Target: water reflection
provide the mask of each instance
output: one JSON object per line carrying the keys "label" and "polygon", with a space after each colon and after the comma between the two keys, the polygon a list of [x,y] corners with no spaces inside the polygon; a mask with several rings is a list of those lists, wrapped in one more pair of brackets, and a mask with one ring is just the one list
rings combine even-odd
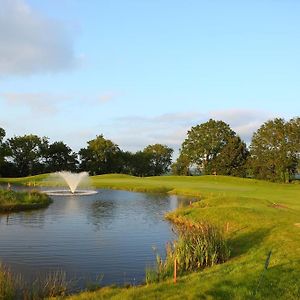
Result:
{"label": "water reflection", "polygon": [[[154,260],[153,245],[163,254],[166,242],[174,237],[168,223],[164,219],[164,213],[190,201],[174,196],[149,194],[110,190],[99,190],[98,194],[82,197],[53,197],[54,202],[47,209],[4,215],[0,215],[0,260],[25,276],[29,278],[38,272],[44,272],[55,269],[62,269],[66,271],[69,278],[96,278],[99,274],[103,274],[102,284],[124,284],[124,282],[139,283],[143,281],[146,266],[153,264]],[[84,279],[78,281],[78,286],[84,288]]]}

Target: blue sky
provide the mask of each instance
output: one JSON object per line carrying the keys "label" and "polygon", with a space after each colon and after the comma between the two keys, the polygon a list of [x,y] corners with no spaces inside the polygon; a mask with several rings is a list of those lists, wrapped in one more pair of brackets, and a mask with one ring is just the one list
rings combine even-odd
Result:
{"label": "blue sky", "polygon": [[76,151],[85,146],[87,141],[101,134],[117,143],[122,149],[134,151],[154,143],[164,143],[178,150],[190,127],[206,121],[210,118],[225,120],[248,143],[253,132],[265,121],[274,117],[290,118],[299,115],[300,105],[300,1],[216,1],[121,0],[117,1],[55,0],[0,0],[0,126],[6,130],[7,137],[31,133],[49,137],[50,141],[63,140]]}

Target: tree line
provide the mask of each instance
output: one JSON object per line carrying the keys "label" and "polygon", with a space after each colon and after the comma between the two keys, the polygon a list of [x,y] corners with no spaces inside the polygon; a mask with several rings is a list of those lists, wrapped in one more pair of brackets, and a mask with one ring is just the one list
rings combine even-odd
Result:
{"label": "tree line", "polygon": [[165,145],[159,144],[149,145],[143,149],[134,153],[121,150],[118,145],[101,135],[87,142],[87,146],[76,153],[67,145],[61,141],[50,143],[48,138],[35,135],[16,136],[5,140],[5,130],[0,127],[0,177],[15,177],[54,172],[63,170],[74,171],[86,171],[93,175],[112,173],[120,173],[138,176],[155,176],[164,174],[170,171],[175,175],[212,174],[247,177],[286,182],[290,181],[299,170],[300,150],[300,118],[296,117],[288,121],[278,118],[267,121],[254,133],[249,147],[225,122],[211,119],[206,122],[193,127],[188,132],[186,138],[183,142],[177,160],[172,164],[173,149]]}

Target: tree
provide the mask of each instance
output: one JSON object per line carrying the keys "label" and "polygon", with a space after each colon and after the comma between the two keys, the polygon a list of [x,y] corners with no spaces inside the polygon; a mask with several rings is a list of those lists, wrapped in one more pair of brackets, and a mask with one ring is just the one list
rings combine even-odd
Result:
{"label": "tree", "polygon": [[144,153],[149,155],[150,161],[150,175],[157,176],[165,173],[168,171],[171,164],[173,149],[172,149],[165,145],[157,144],[153,144],[155,145],[150,145],[146,147],[143,151]]}
{"label": "tree", "polygon": [[211,119],[207,122],[191,128],[188,132],[187,137],[182,145],[181,154],[189,160],[190,164],[194,164],[206,174],[210,174],[212,172],[213,164],[212,163],[222,151],[223,149],[228,143],[230,139],[236,136],[235,132],[230,128],[230,126],[222,121],[216,121]]}
{"label": "tree", "polygon": [[88,145],[87,148],[82,148],[79,153],[81,159],[81,163],[80,168],[83,170],[88,172],[93,175],[100,174],[113,173],[118,170],[117,158],[120,151],[119,147],[110,140],[104,138],[103,135],[98,135],[95,139],[88,141]]}
{"label": "tree", "polygon": [[47,138],[41,138],[36,135],[25,135],[23,136],[19,136],[8,139],[9,154],[9,158],[10,158],[17,171],[17,176],[25,176],[37,174],[43,172],[43,159],[42,154],[45,148],[47,148],[48,140]]}
{"label": "tree", "polygon": [[151,154],[143,151],[137,151],[136,153],[132,154],[132,157],[130,163],[130,174],[134,175],[135,176],[141,176],[139,177],[149,176],[153,175],[153,171],[151,167],[151,158],[152,158]]}
{"label": "tree", "polygon": [[226,175],[242,177],[246,177],[246,164],[249,152],[245,143],[237,136],[233,136],[235,137],[230,137],[226,145],[222,149],[217,157],[212,161],[211,165],[211,169],[215,171],[219,175]]}
{"label": "tree", "polygon": [[175,175],[183,175],[188,176],[186,175],[191,175],[190,170],[190,162],[189,158],[185,155],[181,153],[177,159],[171,166],[172,174]]}
{"label": "tree", "polygon": [[299,162],[300,144],[300,125],[299,118],[292,119],[288,122],[281,118],[277,118],[266,122],[254,133],[250,148],[250,166],[255,178],[265,179],[275,181],[283,181],[285,182],[290,181],[296,171]]}
{"label": "tree", "polygon": [[73,152],[71,148],[61,141],[59,142],[55,142],[49,145],[50,146],[46,149],[44,154],[46,159],[46,172],[53,172],[65,170],[68,171],[75,171],[77,167],[78,162],[77,159],[77,153]]}
{"label": "tree", "polygon": [[3,140],[6,134],[5,130],[4,129],[0,127],[0,176],[3,176],[4,174],[4,167],[6,160],[5,162],[5,158],[8,154],[8,149],[6,144]]}

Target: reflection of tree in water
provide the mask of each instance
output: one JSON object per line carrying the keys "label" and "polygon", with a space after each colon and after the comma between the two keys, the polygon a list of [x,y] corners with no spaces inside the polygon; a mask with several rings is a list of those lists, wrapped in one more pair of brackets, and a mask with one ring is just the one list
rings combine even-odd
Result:
{"label": "reflection of tree in water", "polygon": [[29,211],[14,213],[2,215],[0,215],[0,224],[13,225],[21,225],[24,227],[36,227],[41,228],[44,226],[45,220],[45,210],[47,209],[40,209],[37,211]]}
{"label": "reflection of tree in water", "polygon": [[115,205],[113,201],[103,200],[98,200],[94,202],[93,202],[91,206],[88,210],[88,214],[87,215],[88,221],[92,223],[95,227],[96,231],[98,231],[102,229],[108,229],[109,227],[112,223],[115,216]]}

